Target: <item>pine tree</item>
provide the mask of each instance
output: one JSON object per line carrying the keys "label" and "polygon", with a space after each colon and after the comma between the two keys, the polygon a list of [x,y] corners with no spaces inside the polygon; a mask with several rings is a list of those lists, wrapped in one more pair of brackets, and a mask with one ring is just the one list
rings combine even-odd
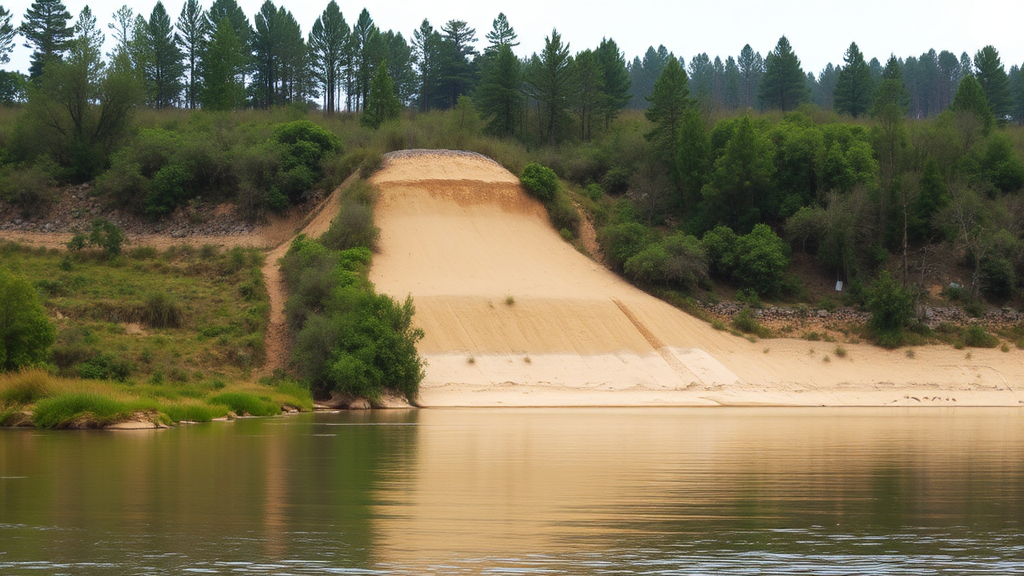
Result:
{"label": "pine tree", "polygon": [[794,109],[808,98],[808,93],[806,85],[806,77],[794,52],[787,38],[783,35],[774,49],[765,60],[765,72],[761,82],[759,93],[759,100],[765,108],[787,111]]}
{"label": "pine tree", "polygon": [[653,129],[644,135],[652,143],[655,153],[665,164],[670,164],[674,158],[680,128],[683,122],[686,110],[691,106],[687,76],[678,59],[671,58],[655,83],[652,95],[649,99],[650,105],[645,114],[646,118],[656,125]]}
{"label": "pine tree", "polygon": [[852,42],[844,56],[845,66],[839,70],[834,93],[834,106],[837,112],[849,114],[855,118],[868,112],[871,108],[874,90],[871,71],[856,43]]}
{"label": "pine tree", "polygon": [[492,23],[492,30],[487,33],[484,38],[490,43],[485,49],[485,54],[496,54],[502,46],[507,46],[512,49],[520,44],[517,41],[517,35],[509,23],[504,13],[499,13]]}
{"label": "pine tree", "polygon": [[741,95],[741,101],[740,103],[743,108],[749,108],[755,105],[759,93],[760,85],[764,72],[764,61],[759,52],[755,53],[749,44],[746,44],[741,51],[737,63],[742,80]]}
{"label": "pine tree", "polygon": [[413,101],[416,89],[416,77],[413,67],[414,62],[412,49],[401,33],[396,33],[388,29],[382,36],[386,54],[385,58],[387,62],[388,72],[394,83],[395,92],[400,102],[404,106]]}
{"label": "pine tree", "polygon": [[107,55],[113,60],[119,54],[129,54],[135,18],[134,10],[127,5],[123,5],[112,14],[112,22],[108,23],[108,29],[112,30],[116,45],[113,51]]}
{"label": "pine tree", "polygon": [[378,67],[370,87],[368,97],[363,114],[360,118],[360,124],[375,129],[379,128],[383,123],[397,119],[401,113],[401,105],[395,93],[393,83],[387,72],[387,63],[383,62]]}
{"label": "pine tree", "polygon": [[243,106],[245,99],[244,84],[242,78],[246,58],[242,44],[235,34],[234,26],[229,18],[225,17],[217,25],[205,52],[202,56],[200,67],[202,78],[202,83],[199,95],[200,102],[204,109],[213,110],[233,110]]}
{"label": "pine tree", "polygon": [[68,26],[68,21],[72,18],[61,0],[35,0],[27,10],[19,30],[26,40],[25,46],[33,49],[29,71],[30,78],[36,79],[42,74],[44,67],[49,61],[61,59],[73,34],[72,28]]}
{"label": "pine tree", "polygon": [[1009,80],[1003,66],[998,52],[993,46],[989,45],[978,51],[974,58],[974,66],[976,70],[976,79],[983,89],[990,111],[995,117],[1000,119],[1009,114],[1012,108],[1012,98]]}
{"label": "pine tree", "polygon": [[605,126],[607,129],[621,110],[630,102],[630,80],[624,57],[613,39],[603,39],[595,53],[596,57],[602,69],[603,75],[602,105]]}
{"label": "pine tree", "polygon": [[524,101],[522,90],[522,73],[520,63],[512,51],[509,44],[499,46],[492,56],[485,62],[480,83],[475,98],[485,118],[489,118],[487,131],[500,136],[512,136],[516,130]]}
{"label": "pine tree", "polygon": [[348,40],[350,29],[335,0],[331,0],[320,17],[314,22],[308,42],[310,49],[315,73],[322,87],[325,101],[325,110],[330,114],[338,110],[337,101],[344,58],[345,47]]}
{"label": "pine tree", "polygon": [[16,32],[11,22],[11,15],[9,11],[0,6],[0,64],[5,64],[10,62],[10,54],[14,48],[13,40]]}
{"label": "pine tree", "polygon": [[435,107],[441,80],[441,68],[443,61],[444,42],[441,36],[430,24],[428,20],[424,19],[419,28],[413,32],[412,46],[419,73],[419,105],[422,112]]}
{"label": "pine tree", "polygon": [[182,90],[182,78],[184,71],[181,52],[178,46],[180,39],[174,31],[168,14],[161,1],[157,0],[147,24],[147,36],[151,58],[145,69],[145,78],[150,91],[150,100],[153,106],[159,109],[172,106],[176,103]]}
{"label": "pine tree", "polygon": [[983,88],[973,74],[967,74],[961,81],[949,110],[956,115],[971,114],[981,124],[984,134],[987,134],[994,124],[994,118],[987,102]]}
{"label": "pine tree", "polygon": [[545,38],[545,46],[540,56],[534,55],[526,75],[526,81],[531,94],[543,107],[543,135],[548,138],[552,146],[557,144],[557,126],[559,121],[567,112],[573,92],[572,72],[570,67],[569,44],[562,44],[562,38],[554,28],[551,35]]}
{"label": "pine tree", "polygon": [[591,137],[594,115],[598,114],[603,102],[604,82],[603,70],[593,51],[588,49],[577,54],[572,63],[572,73],[574,82],[576,86],[576,97],[571,100],[571,107],[580,119],[580,138],[587,142]]}
{"label": "pine tree", "polygon": [[453,107],[457,104],[459,96],[469,93],[475,84],[475,71],[470,58],[476,54],[472,44],[477,41],[475,29],[469,27],[465,21],[459,20],[449,20],[442,28],[446,49],[442,69],[442,89],[447,95],[449,99],[446,107]]}
{"label": "pine tree", "polygon": [[179,45],[187,62],[188,78],[185,88],[187,107],[193,110],[198,104],[199,63],[201,54],[205,51],[210,31],[206,14],[199,4],[198,0],[186,0],[176,24],[179,32]]}

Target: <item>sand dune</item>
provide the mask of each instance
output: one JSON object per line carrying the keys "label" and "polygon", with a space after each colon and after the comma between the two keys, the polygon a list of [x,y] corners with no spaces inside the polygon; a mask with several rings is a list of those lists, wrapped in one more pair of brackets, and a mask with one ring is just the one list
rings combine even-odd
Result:
{"label": "sand dune", "polygon": [[957,351],[948,346],[919,348],[911,359],[902,351],[887,351],[866,345],[844,345],[848,353],[842,359],[834,354],[835,344],[778,339],[753,343],[718,330],[631,286],[563,241],[548,223],[544,208],[521,189],[517,178],[495,162],[475,154],[440,151],[405,151],[389,155],[373,180],[382,191],[375,211],[382,238],[370,275],[378,290],[401,298],[410,293],[416,301],[416,322],[427,334],[418,348],[428,361],[427,376],[421,387],[421,402],[427,406],[718,405],[1022,405],[1024,397],[1014,391],[1024,384],[1024,352],[991,350]]}

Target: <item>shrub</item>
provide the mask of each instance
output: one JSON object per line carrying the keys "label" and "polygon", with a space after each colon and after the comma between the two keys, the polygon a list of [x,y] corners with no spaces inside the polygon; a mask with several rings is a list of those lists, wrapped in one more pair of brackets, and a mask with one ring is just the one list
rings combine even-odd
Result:
{"label": "shrub", "polygon": [[526,190],[539,199],[545,202],[553,200],[558,189],[558,178],[554,171],[544,166],[534,163],[530,163],[523,170],[520,176],[520,180]]}
{"label": "shrub", "polygon": [[577,235],[579,231],[579,225],[581,218],[577,210],[568,196],[563,192],[559,190],[555,194],[554,198],[545,204],[550,220],[555,229],[566,229]]}
{"label": "shrub", "polygon": [[913,294],[907,289],[901,286],[887,271],[883,271],[876,280],[867,287],[867,306],[872,315],[868,324],[869,329],[880,345],[891,348],[900,346],[904,340],[904,329],[911,324],[914,315],[913,300]]}
{"label": "shrub", "polygon": [[184,314],[180,307],[171,296],[163,292],[158,292],[150,295],[146,300],[144,308],[144,320],[147,325],[153,328],[178,328],[183,324],[184,318]]}
{"label": "shrub", "polygon": [[761,338],[768,338],[771,334],[770,330],[762,325],[754,316],[749,307],[744,309],[733,318],[732,325],[734,328],[748,334],[752,334]]}
{"label": "shrub", "polygon": [[962,336],[963,345],[967,347],[980,348],[994,348],[999,345],[999,339],[995,336],[988,333],[981,325],[972,325],[963,331]]}
{"label": "shrub", "polygon": [[734,268],[732,274],[733,279],[741,284],[752,288],[762,295],[774,295],[780,292],[789,262],[789,246],[765,224],[757,224],[749,234],[737,238],[733,258]]}
{"label": "shrub", "polygon": [[56,184],[51,174],[52,167],[45,162],[38,162],[30,166],[19,168],[9,168],[0,173],[0,198],[7,200],[18,207],[23,217],[27,217],[37,214],[48,206],[53,199],[52,189]]}
{"label": "shrub", "polygon": [[350,248],[361,247],[374,249],[381,230],[374,225],[372,206],[352,201],[342,202],[338,215],[333,219],[329,228],[319,239],[322,244],[332,250],[345,250]]}
{"label": "shrub", "polygon": [[186,166],[179,164],[168,164],[160,169],[153,177],[144,200],[144,205],[146,213],[152,216],[160,216],[170,213],[186,200],[193,196],[193,176]]}
{"label": "shrub", "polygon": [[108,354],[100,354],[76,366],[76,373],[82,378],[100,380],[113,380],[121,382],[127,381],[134,369],[134,364],[130,361],[122,358],[118,358]]}
{"label": "shrub", "polygon": [[649,229],[641,224],[632,222],[622,224],[607,226],[599,231],[598,240],[605,254],[613,268],[623,270],[625,262],[645,249],[651,242]]}
{"label": "shrub", "polygon": [[14,276],[0,267],[0,371],[10,371],[44,362],[48,358],[50,346],[55,342],[55,330],[40,302],[36,291],[27,280]]}

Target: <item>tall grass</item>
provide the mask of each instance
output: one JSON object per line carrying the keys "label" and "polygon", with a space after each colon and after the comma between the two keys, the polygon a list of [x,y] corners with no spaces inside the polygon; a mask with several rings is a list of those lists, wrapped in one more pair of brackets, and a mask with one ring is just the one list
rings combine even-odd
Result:
{"label": "tall grass", "polygon": [[62,378],[40,370],[33,370],[0,376],[0,426],[19,423],[23,412],[30,411],[32,424],[42,428],[100,427],[141,417],[155,422],[208,421],[234,413],[240,415],[269,416],[279,414],[283,405],[309,411],[314,409],[310,392],[288,379],[266,384],[245,384],[227,385],[216,379],[197,384],[125,384],[108,381]]}

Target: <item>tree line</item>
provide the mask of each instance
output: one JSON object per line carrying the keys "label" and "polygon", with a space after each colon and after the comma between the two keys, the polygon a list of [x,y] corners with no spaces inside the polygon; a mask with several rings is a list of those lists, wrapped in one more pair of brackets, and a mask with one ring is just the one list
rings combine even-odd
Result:
{"label": "tree line", "polygon": [[[16,27],[9,12],[0,6],[0,63],[7,63],[19,33],[32,53],[28,76],[6,71],[0,78],[0,101],[24,100],[28,82],[38,82],[47,64],[74,58],[76,50],[89,61],[94,81],[121,59],[142,84],[145,104],[155,108],[177,107],[219,110],[316,102],[326,112],[366,110],[377,69],[385,69],[400,107],[424,110],[455,108],[460,96],[470,96],[488,119],[493,132],[506,135],[529,130],[550,141],[577,134],[583,141],[624,108],[647,109],[656,81],[671,60],[677,60],[688,78],[690,93],[706,108],[729,110],[791,110],[806,102],[856,117],[867,113],[885,65],[876,58],[869,59],[852,43],[838,66],[828,65],[818,73],[806,72],[785,36],[765,57],[746,44],[735,58],[697,54],[687,62],[660,45],[628,61],[613,40],[605,39],[598,47],[575,52],[554,29],[539,54],[516,56],[517,35],[503,13],[495,18],[480,51],[477,31],[463,20],[450,20],[436,29],[427,19],[406,38],[401,32],[381,30],[365,8],[351,22],[331,0],[305,36],[292,12],[267,0],[250,20],[235,0],[216,0],[205,10],[197,0],[187,0],[175,22],[159,1],[147,16],[126,5],[113,12],[108,28],[117,44],[105,60],[100,52],[106,38],[88,6],[73,20],[61,0],[35,0]],[[974,74],[983,88],[996,118],[1024,118],[1024,85],[1018,64],[1006,70],[995,47],[987,46],[973,55],[931,50],[919,56],[896,59],[908,92],[908,117],[933,117],[949,106],[962,77]]]}

